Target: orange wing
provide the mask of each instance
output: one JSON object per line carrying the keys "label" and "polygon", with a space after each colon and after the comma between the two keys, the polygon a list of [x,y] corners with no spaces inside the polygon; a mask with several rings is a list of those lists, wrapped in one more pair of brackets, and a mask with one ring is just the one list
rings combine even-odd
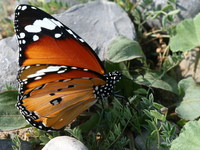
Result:
{"label": "orange wing", "polygon": [[17,107],[21,110],[21,112],[25,117],[32,125],[44,130],[57,130],[62,128],[73,121],[80,113],[87,109],[96,102],[95,97],[93,86],[98,85],[102,85],[106,83],[98,78],[92,78],[88,79],[80,78],[75,78],[70,80],[63,80],[55,81],[44,84],[38,88],[33,89],[29,92],[25,94],[21,98],[21,100],[17,103]]}
{"label": "orange wing", "polygon": [[25,59],[21,66],[24,66],[36,64],[51,64],[60,65],[73,66],[81,68],[86,68],[92,70],[101,74],[105,73],[99,62],[94,56],[90,49],[82,44],[71,38],[69,38],[62,40],[58,40],[48,36],[43,36],[38,41],[28,45],[25,51],[26,61]]}
{"label": "orange wing", "polygon": [[90,46],[86,42],[70,29],[54,18],[48,14],[35,7],[28,5],[20,5],[16,8],[15,17],[15,28],[19,44],[20,49],[20,57],[19,62],[21,66],[25,66],[39,64],[50,64],[59,65],[72,66],[81,68],[85,68],[96,72],[104,75],[105,71],[101,62]]}
{"label": "orange wing", "polygon": [[21,90],[20,94],[25,94],[29,92],[33,89],[43,84],[48,83],[54,81],[69,79],[85,77],[90,78],[101,78],[101,76],[95,72],[89,71],[86,69],[79,68],[75,67],[64,66],[56,65],[41,65],[37,66],[32,66],[22,67],[18,75],[18,82],[19,80]]}

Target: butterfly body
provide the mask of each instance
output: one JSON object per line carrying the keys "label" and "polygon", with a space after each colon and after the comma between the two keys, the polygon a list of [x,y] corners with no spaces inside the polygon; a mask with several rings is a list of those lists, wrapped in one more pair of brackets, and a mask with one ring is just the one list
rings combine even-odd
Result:
{"label": "butterfly body", "polygon": [[19,45],[19,61],[20,69],[18,74],[19,90],[19,95],[17,107],[28,122],[32,125],[40,129],[47,130],[58,130],[70,123],[82,112],[90,107],[99,99],[103,97],[107,97],[112,93],[114,85],[120,78],[121,74],[117,71],[106,74],[103,66],[101,62],[90,46],[86,42],[70,29],[48,14],[33,6],[27,5],[20,5],[16,8],[15,15],[15,29]]}

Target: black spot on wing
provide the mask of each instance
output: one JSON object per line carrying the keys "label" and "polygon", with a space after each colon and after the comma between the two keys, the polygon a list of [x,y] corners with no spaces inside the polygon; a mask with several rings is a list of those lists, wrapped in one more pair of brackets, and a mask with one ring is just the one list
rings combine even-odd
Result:
{"label": "black spot on wing", "polygon": [[68,85],[68,88],[72,88],[76,85]]}
{"label": "black spot on wing", "polygon": [[58,91],[62,91],[64,89],[61,88],[59,89],[56,90]]}
{"label": "black spot on wing", "polygon": [[51,104],[54,105],[61,104],[59,103],[63,100],[62,99],[61,97],[57,98],[56,98],[50,101]]}
{"label": "black spot on wing", "polygon": [[53,96],[55,95],[55,93],[51,93],[48,95]]}

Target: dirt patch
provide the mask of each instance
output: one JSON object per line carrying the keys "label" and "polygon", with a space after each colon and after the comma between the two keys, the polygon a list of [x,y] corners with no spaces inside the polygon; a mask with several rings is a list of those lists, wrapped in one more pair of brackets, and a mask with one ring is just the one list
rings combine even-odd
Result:
{"label": "dirt patch", "polygon": [[21,140],[28,141],[32,132],[33,132],[33,128],[23,128],[25,129],[21,129],[6,131],[0,132],[0,139],[11,139],[15,137],[15,135],[19,135],[18,136]]}

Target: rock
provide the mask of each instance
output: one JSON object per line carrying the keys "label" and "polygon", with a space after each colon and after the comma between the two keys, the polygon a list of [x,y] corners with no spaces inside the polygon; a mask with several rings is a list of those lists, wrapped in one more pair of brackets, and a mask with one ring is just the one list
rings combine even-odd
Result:
{"label": "rock", "polygon": [[188,18],[192,18],[196,16],[200,11],[200,6],[199,8],[200,2],[199,0],[193,0],[187,1],[183,0],[179,0],[178,2],[177,0],[177,8],[180,9],[180,14],[177,15],[177,21],[179,21],[179,22],[183,20],[184,19]]}
{"label": "rock", "polygon": [[196,66],[196,71],[195,69],[195,65],[196,61],[199,51],[197,50],[193,50],[189,51],[185,57],[181,62],[179,65],[178,70],[177,68],[177,72],[183,79],[183,77],[185,78],[191,76],[192,76],[195,81],[195,82],[200,83],[200,61],[198,61],[198,64]]}
{"label": "rock", "polygon": [[[98,54],[101,59],[104,60],[105,51],[111,41],[121,35],[125,36],[131,39],[135,39],[135,32],[134,27],[131,21],[126,13],[121,7],[116,4],[112,2],[104,1],[91,2],[84,4],[76,5],[72,7],[66,11],[60,14],[54,16],[74,31],[84,39]],[[1,71],[0,80],[1,84],[0,85],[0,91],[6,83],[10,83],[16,86],[17,80],[16,82],[17,71],[18,67],[17,66],[18,53],[17,48],[18,48],[15,37],[4,39],[0,41],[0,58],[4,61],[0,61],[0,67]]]}
{"label": "rock", "polygon": [[[177,1],[176,2],[176,6],[178,10],[179,8],[180,12],[180,13],[176,15],[175,16],[175,22],[177,23],[183,20],[188,18],[192,18],[197,15],[200,11],[200,6],[199,8],[200,2],[199,0],[192,0],[188,1],[184,0],[179,0]],[[162,7],[166,6],[168,0],[153,0],[153,6],[152,4],[149,8],[148,6],[148,10],[155,10],[160,7],[160,8],[164,8]],[[151,27],[155,26],[157,27],[161,27],[161,21],[163,20],[159,19],[156,19],[148,21],[148,23]]]}
{"label": "rock", "polygon": [[[67,3],[68,7],[69,5],[70,7],[80,3],[80,0],[56,0],[59,1],[63,3]],[[84,0],[83,3],[85,2],[85,3],[91,0]],[[49,1],[51,0],[47,0],[45,1]]]}
{"label": "rock", "polygon": [[51,140],[44,146],[42,150],[88,150],[88,148],[82,143],[76,139],[68,136],[58,136],[60,137],[56,137]]}
{"label": "rock", "polygon": [[104,1],[97,1],[95,2],[91,2],[84,4],[77,5],[71,8],[66,12],[55,16],[57,18],[63,23],[73,30],[74,31],[88,43],[96,52],[99,56],[102,61],[103,61],[106,48],[107,48],[111,41],[121,35],[125,36],[131,39],[135,39],[135,30],[133,25],[131,21],[128,16],[122,8],[116,4],[112,2]]}
{"label": "rock", "polygon": [[[12,140],[0,140],[0,150],[13,150],[12,145],[14,145],[12,142]],[[21,149],[19,150],[32,150],[32,149],[31,145],[27,142],[25,141],[21,141]]]}
{"label": "rock", "polygon": [[16,80],[17,76],[18,66],[17,60],[18,61],[18,48],[17,40],[15,36],[1,40],[0,41],[0,71],[1,69],[0,78],[0,90],[5,87],[6,84],[9,84],[17,88]]}
{"label": "rock", "polygon": [[[62,2],[63,4],[67,4],[68,6],[72,6],[80,3],[80,0],[55,0],[58,2]],[[31,0],[19,0],[19,3],[22,4],[29,4],[29,1]],[[48,2],[53,1],[51,0],[43,0],[45,2],[43,3]],[[86,2],[90,0],[85,0],[82,2]]]}

